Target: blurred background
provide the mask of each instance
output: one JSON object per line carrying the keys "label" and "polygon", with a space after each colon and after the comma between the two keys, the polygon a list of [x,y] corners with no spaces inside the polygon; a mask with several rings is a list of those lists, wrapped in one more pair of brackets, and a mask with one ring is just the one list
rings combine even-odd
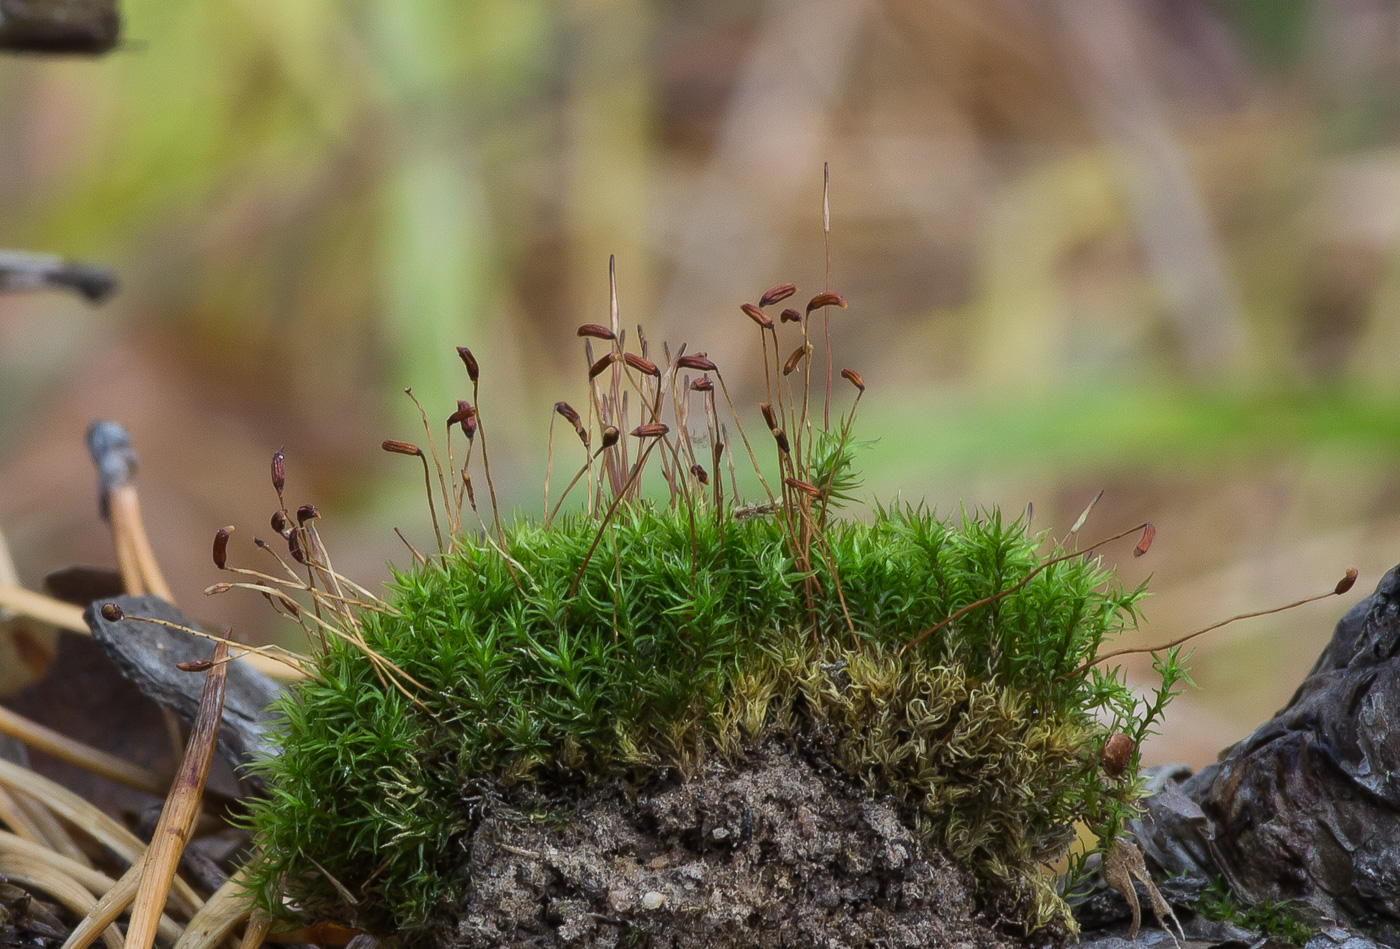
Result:
{"label": "blurred background", "polygon": [[860,420],[866,495],[1021,512],[1033,500],[1035,526],[1063,534],[1099,489],[1107,489],[1082,535],[1094,539],[1151,519],[1159,531],[1149,556],[1133,561],[1130,540],[1107,550],[1130,585],[1152,576],[1147,625],[1129,643],[1159,642],[1236,613],[1327,591],[1350,564],[1362,575],[1350,596],[1227,628],[1196,644],[1196,689],[1178,701],[1146,758],[1204,763],[1286,702],[1342,614],[1400,555],[1400,4],[1386,0],[525,0],[316,0],[179,4],[126,0],[124,47],[101,60],[0,58],[0,247],[62,254],[113,266],[122,290],[97,310],[66,294],[0,296],[0,521],[26,586],[68,563],[113,563],[82,434],[98,416],[126,423],[142,456],[142,494],[155,547],[186,610],[260,638],[281,629],[260,599],[204,598],[214,529],[238,524],[232,551],[246,564],[276,502],[266,475],[273,450],[286,445],[289,503],[317,502],[337,567],[371,583],[405,555],[395,525],[426,550],[431,538],[415,462],[379,452],[381,439],[421,437],[407,384],[442,418],[469,388],[452,347],[469,344],[482,363],[482,409],[505,505],[538,513],[546,428],[556,399],[584,404],[583,357],[574,326],[608,320],[607,256],[617,254],[622,324],[712,355],[752,406],[763,391],[752,326],[737,307],[779,281],[823,289],[822,164],[831,163],[831,285],[851,302],[831,319],[837,365],[858,368],[869,385]]}

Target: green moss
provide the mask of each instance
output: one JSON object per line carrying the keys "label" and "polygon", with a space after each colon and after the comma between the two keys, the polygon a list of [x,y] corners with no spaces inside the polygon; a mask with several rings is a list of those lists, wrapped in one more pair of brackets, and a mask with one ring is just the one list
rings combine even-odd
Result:
{"label": "green moss", "polygon": [[1205,891],[1195,905],[1196,912],[1208,919],[1228,921],[1276,941],[1284,942],[1294,946],[1304,946],[1314,935],[1314,929],[1303,921],[1286,902],[1267,900],[1252,906],[1246,905],[1237,899],[1223,878],[1216,878]]}
{"label": "green moss", "polygon": [[[1116,673],[1085,667],[1101,645],[1135,620],[1140,590],[1124,591],[1096,560],[1076,557],[1036,570],[1053,551],[1048,541],[993,513],[950,521],[916,507],[880,510],[870,524],[836,521],[826,526],[807,570],[794,555],[788,520],[630,503],[620,506],[588,558],[600,523],[577,514],[549,526],[522,520],[504,531],[504,558],[495,543],[467,536],[447,556],[396,578],[388,610],[363,615],[367,645],[423,685],[413,700],[382,678],[357,647],[334,639],[317,662],[321,680],[302,682],[283,703],[278,756],[262,765],[272,792],[252,813],[264,855],[253,876],[266,910],[287,916],[286,897],[307,916],[414,934],[432,930],[452,914],[480,790],[494,782],[543,782],[567,787],[619,775],[642,783],[671,768],[689,774],[708,754],[736,756],[765,736],[821,736],[832,762],[876,792],[897,795],[921,829],[972,867],[987,893],[1013,894],[1032,929],[1063,911],[1040,862],[1064,845],[1071,822],[1082,819],[1102,835],[1114,834],[1134,793],[1132,780],[1108,781],[1097,756],[1108,735],[1121,730],[1141,741],[1181,675],[1172,655],[1159,664],[1164,683],[1156,702],[1137,701]],[[909,640],[960,609],[1000,593],[910,649]]]}

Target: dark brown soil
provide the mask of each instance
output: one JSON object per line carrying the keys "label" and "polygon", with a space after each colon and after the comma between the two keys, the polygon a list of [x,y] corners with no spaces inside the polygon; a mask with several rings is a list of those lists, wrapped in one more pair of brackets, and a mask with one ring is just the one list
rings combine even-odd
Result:
{"label": "dark brown soil", "polygon": [[714,762],[687,783],[665,783],[638,793],[615,781],[561,808],[541,808],[526,802],[490,805],[471,840],[463,876],[467,899],[449,944],[465,948],[642,946],[667,949],[905,947],[1008,949],[1016,944],[978,917],[967,878],[943,854],[923,844],[894,808],[784,746],[770,745],[737,768]]}

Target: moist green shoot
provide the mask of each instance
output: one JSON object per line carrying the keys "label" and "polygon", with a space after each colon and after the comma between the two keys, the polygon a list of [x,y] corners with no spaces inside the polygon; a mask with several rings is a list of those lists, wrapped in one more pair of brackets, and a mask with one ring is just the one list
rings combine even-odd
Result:
{"label": "moist green shoot", "polygon": [[[1161,687],[1153,699],[1135,698],[1117,671],[1094,664],[1101,645],[1135,623],[1142,589],[1124,590],[1074,530],[1061,541],[991,510],[945,518],[921,506],[878,507],[869,523],[843,518],[835,510],[860,484],[851,462],[854,403],[820,428],[808,412],[809,326],[846,301],[826,292],[776,321],[764,311],[796,291],[784,284],[743,308],[760,336],[769,400],[760,406],[770,439],[745,435],[720,371],[706,356],[628,350],[613,307],[613,327],[583,326],[589,402],[585,414],[557,402],[553,418],[568,421],[582,449],[572,480],[559,477],[544,519],[502,519],[495,506],[473,355],[461,349],[473,393],[448,419],[448,441],[439,454],[425,411],[428,450],[394,440],[385,449],[419,458],[439,529],[439,551],[400,571],[383,600],[353,586],[332,570],[310,514],[281,530],[306,578],[297,585],[259,574],[253,589],[296,587],[315,601],[309,609],[274,590],[271,597],[306,626],[314,647],[309,676],[284,699],[278,753],[260,766],[271,791],[251,809],[261,854],[251,876],[264,910],[276,917],[339,922],[418,939],[443,931],[467,884],[464,846],[490,797],[511,785],[542,789],[558,801],[598,781],[681,781],[715,755],[738,764],[759,742],[788,741],[824,758],[869,793],[894,796],[917,831],[971,869],[985,898],[1032,930],[1071,922],[1046,864],[1066,854],[1077,822],[1110,841],[1137,797],[1137,749],[1184,677],[1174,652],[1158,658]],[[759,473],[765,497],[747,505],[737,501],[736,454]],[[649,500],[643,493],[643,470],[656,471],[670,499]],[[1118,734],[1128,757],[1109,768],[1104,745]],[[843,370],[858,403],[866,385],[858,373]],[[778,328],[800,342],[783,362]],[[465,461],[453,454],[452,427],[466,438]],[[760,453],[775,458],[777,477],[765,481]],[[490,512],[478,509],[477,494],[492,496]]]}

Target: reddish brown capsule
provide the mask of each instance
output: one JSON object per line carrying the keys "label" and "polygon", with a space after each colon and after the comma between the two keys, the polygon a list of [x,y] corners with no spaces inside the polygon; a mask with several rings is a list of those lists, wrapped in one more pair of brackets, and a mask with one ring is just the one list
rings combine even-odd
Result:
{"label": "reddish brown capsule", "polygon": [[765,308],[787,299],[796,293],[798,288],[793,283],[784,283],[776,286],[764,293],[760,299],[759,306]]}
{"label": "reddish brown capsule", "polygon": [[865,384],[861,375],[854,370],[848,368],[842,370],[840,375],[847,380],[861,392],[865,392]]}
{"label": "reddish brown capsule", "polygon": [[479,366],[476,359],[470,349],[466,347],[457,347],[457,352],[465,367],[470,381],[474,384],[478,383],[479,375]]}
{"label": "reddish brown capsule", "polygon": [[1344,577],[1339,580],[1334,591],[1335,595],[1341,595],[1349,591],[1355,583],[1359,575],[1357,569],[1353,567],[1349,567],[1346,571]]}
{"label": "reddish brown capsule", "polygon": [[273,530],[280,534],[284,533],[288,526],[285,510],[279,509],[273,513],[270,519],[270,525]]}
{"label": "reddish brown capsule", "polygon": [[298,524],[304,525],[309,520],[315,519],[320,516],[318,508],[313,504],[307,504],[300,505],[297,511]]}
{"label": "reddish brown capsule", "polygon": [[802,318],[802,314],[798,310],[791,308],[785,308],[780,314],[780,322],[784,323],[795,322],[801,322]]}
{"label": "reddish brown capsule", "polygon": [[614,363],[617,357],[616,353],[610,352],[599,359],[590,367],[588,375],[590,380],[595,378],[606,369]]}
{"label": "reddish brown capsule", "polygon": [[176,668],[184,672],[203,672],[212,668],[214,664],[212,659],[200,659],[191,661],[177,662]]}
{"label": "reddish brown capsule", "polygon": [[714,387],[712,381],[707,377],[700,377],[690,384],[691,391],[704,392],[712,391]]}
{"label": "reddish brown capsule", "polygon": [[1100,759],[1101,767],[1110,777],[1115,779],[1121,776],[1126,770],[1130,762],[1135,745],[1132,739],[1122,732],[1111,735],[1106,742],[1101,753]]}
{"label": "reddish brown capsule", "polygon": [[762,309],[755,305],[750,303],[745,303],[741,305],[741,310],[763,329],[772,329],[774,325],[772,319],[767,316]]}
{"label": "reddish brown capsule", "polygon": [[226,569],[227,555],[227,547],[232,527],[225,527],[216,531],[213,546],[213,561],[217,569],[222,570]]}
{"label": "reddish brown capsule", "polygon": [[798,366],[802,359],[807,353],[807,347],[805,344],[799,347],[790,355],[785,363],[782,371],[784,376],[790,375]]}
{"label": "reddish brown capsule", "polygon": [[640,438],[657,437],[666,435],[669,431],[669,427],[663,423],[649,423],[636,427],[631,433],[632,436]]}
{"label": "reddish brown capsule", "polygon": [[765,403],[760,403],[760,408],[766,423],[770,429],[776,431],[778,428],[777,420],[771,404]]}
{"label": "reddish brown capsule", "polygon": [[791,455],[790,445],[787,436],[783,430],[775,428],[772,432],[779,449],[786,455]]}
{"label": "reddish brown capsule", "polygon": [[382,450],[392,453],[411,456],[421,456],[422,452],[420,448],[414,444],[396,440],[384,440],[381,445]]}
{"label": "reddish brown capsule", "polygon": [[841,294],[833,292],[824,292],[813,297],[807,304],[806,312],[809,316],[811,312],[817,309],[834,305],[840,308],[846,308],[847,304],[844,298]]}
{"label": "reddish brown capsule", "polygon": [[821,490],[810,483],[792,477],[788,477],[783,479],[785,484],[813,499],[821,499]]}
{"label": "reddish brown capsule", "polygon": [[661,376],[658,367],[654,363],[647,359],[632,353],[626,353],[623,358],[626,364],[637,371],[650,376],[657,377]]}
{"label": "reddish brown capsule", "polygon": [[275,491],[280,497],[283,492],[285,484],[285,461],[284,448],[279,447],[273,456],[271,464],[271,473],[272,481]]}
{"label": "reddish brown capsule", "polygon": [[577,429],[581,427],[582,423],[579,413],[570,405],[565,401],[555,402],[554,411],[567,420]]}
{"label": "reddish brown capsule", "polygon": [[469,441],[474,439],[477,429],[477,412],[471,404],[463,400],[457,400],[457,410],[448,417],[447,425],[459,424],[464,435]]}
{"label": "reddish brown capsule", "polygon": [[570,422],[576,433],[586,447],[589,443],[589,435],[578,412],[565,401],[555,402],[554,411]]}
{"label": "reddish brown capsule", "polygon": [[684,368],[704,372],[712,372],[717,371],[716,365],[703,354],[682,355],[675,362],[676,368]]}
{"label": "reddish brown capsule", "polygon": [[616,444],[620,437],[620,430],[614,426],[609,425],[604,428],[601,444],[602,448],[608,448]]}
{"label": "reddish brown capsule", "polygon": [[708,485],[710,481],[708,474],[701,464],[697,463],[691,466],[691,472],[702,485]]}
{"label": "reddish brown capsule", "polygon": [[124,619],[124,612],[120,606],[114,603],[109,602],[102,605],[100,609],[100,613],[103,619],[109,622],[115,622]]}
{"label": "reddish brown capsule", "polygon": [[1142,536],[1138,543],[1133,550],[1133,557],[1139,557],[1145,554],[1149,549],[1155,536],[1155,526],[1150,522],[1145,525]]}
{"label": "reddish brown capsule", "polygon": [[598,324],[583,324],[577,328],[577,335],[580,337],[590,337],[605,340],[613,340],[616,338],[614,333],[608,328]]}

